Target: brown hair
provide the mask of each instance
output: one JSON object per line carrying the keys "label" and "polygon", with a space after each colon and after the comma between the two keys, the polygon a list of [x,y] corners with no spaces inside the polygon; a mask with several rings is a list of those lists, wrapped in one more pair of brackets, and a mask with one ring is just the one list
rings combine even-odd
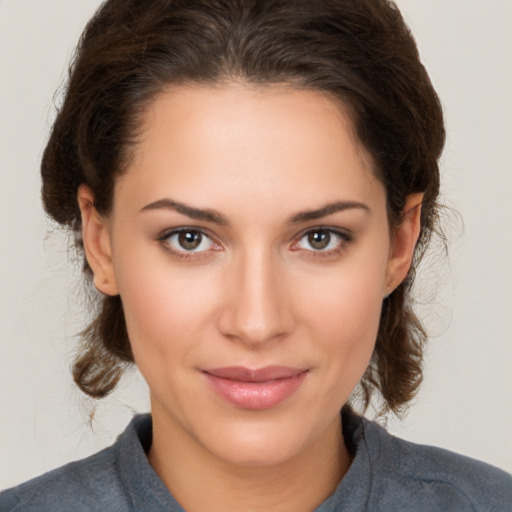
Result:
{"label": "brown hair", "polygon": [[[411,291],[415,268],[437,226],[439,181],[438,159],[444,144],[444,127],[441,106],[418,54],[417,47],[395,4],[386,0],[106,0],[84,30],[72,65],[66,93],[42,160],[43,198],[45,209],[54,220],[73,229],[80,240],[81,221],[76,197],[79,184],[88,184],[95,196],[95,206],[101,214],[108,214],[111,206],[114,181],[122,172],[136,138],[142,112],[156,94],[174,84],[216,84],[233,79],[252,84],[288,83],[295,87],[325,91],[350,110],[359,139],[373,157],[376,174],[386,187],[390,226],[399,225],[407,194],[423,191],[422,226],[412,268],[406,280],[384,302],[374,355],[361,383],[365,406],[376,390],[381,392],[385,409],[397,412],[412,398],[421,381],[423,347],[426,335],[412,308]],[[114,389],[126,365],[133,362],[120,296],[97,297],[97,315],[83,334],[83,344],[74,366],[74,379],[81,389],[90,396],[103,397]]]}

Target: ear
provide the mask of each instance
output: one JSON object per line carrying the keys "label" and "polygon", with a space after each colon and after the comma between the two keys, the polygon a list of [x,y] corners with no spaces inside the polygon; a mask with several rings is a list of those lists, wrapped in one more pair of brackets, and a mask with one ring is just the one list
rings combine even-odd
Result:
{"label": "ear", "polygon": [[423,198],[423,193],[415,193],[407,196],[403,217],[403,222],[393,230],[393,237],[387,267],[385,286],[383,294],[385,296],[389,295],[393,290],[401,284],[408,274],[411,265],[415,247],[417,241],[420,233],[421,225],[421,206]]}
{"label": "ear", "polygon": [[86,258],[93,272],[94,278],[94,285],[97,290],[107,295],[113,296],[119,294],[115,278],[111,254],[111,247],[110,234],[108,229],[107,220],[98,213],[94,205],[94,195],[89,187],[85,185],[80,185],[78,192],[78,202],[81,213],[82,225],[82,234]]}

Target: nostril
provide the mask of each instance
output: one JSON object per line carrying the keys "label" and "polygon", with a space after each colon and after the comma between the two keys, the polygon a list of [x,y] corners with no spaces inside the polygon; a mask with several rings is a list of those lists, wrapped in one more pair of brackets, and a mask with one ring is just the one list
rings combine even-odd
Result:
{"label": "nostril", "polygon": [[221,325],[221,332],[226,336],[249,346],[256,346],[265,344],[271,341],[276,341],[286,336],[288,329],[277,318],[263,322],[249,322],[234,318],[229,322],[224,321]]}

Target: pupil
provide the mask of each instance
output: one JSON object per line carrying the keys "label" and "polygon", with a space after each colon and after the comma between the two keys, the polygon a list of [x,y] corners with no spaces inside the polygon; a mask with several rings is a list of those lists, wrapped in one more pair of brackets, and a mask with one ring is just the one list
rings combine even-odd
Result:
{"label": "pupil", "polygon": [[330,233],[326,231],[318,231],[316,232],[310,233],[308,237],[310,245],[315,249],[320,250],[325,248],[329,245],[330,241]]}
{"label": "pupil", "polygon": [[179,235],[179,243],[183,249],[191,250],[195,249],[200,245],[202,237],[199,232],[194,232],[190,231],[188,232],[181,232]]}

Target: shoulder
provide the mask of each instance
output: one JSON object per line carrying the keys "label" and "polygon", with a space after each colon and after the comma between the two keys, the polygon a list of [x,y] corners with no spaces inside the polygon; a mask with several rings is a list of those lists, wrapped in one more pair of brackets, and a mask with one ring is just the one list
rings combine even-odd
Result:
{"label": "shoulder", "polygon": [[365,421],[364,435],[369,451],[374,479],[377,487],[380,505],[378,509],[386,510],[386,506],[382,506],[386,501],[393,502],[396,510],[396,499],[400,496],[403,503],[425,503],[423,510],[511,511],[512,507],[512,477],[503,471],[485,463],[439,448],[412,443],[392,436],[381,427],[373,423]]}
{"label": "shoulder", "polygon": [[152,423],[150,415],[141,415],[135,417],[114,445],[88,458],[69,464],[19,486],[0,493],[0,512],[95,512],[99,511],[118,512],[126,512],[146,510],[158,510],[183,511],[150,465],[146,455],[152,443]]}
{"label": "shoulder", "polygon": [[127,502],[118,473],[116,452],[118,444],[114,445],[88,458],[68,464],[18,486],[0,493],[0,512],[61,512],[77,511],[84,512],[102,510],[116,511],[129,510],[122,504]]}

